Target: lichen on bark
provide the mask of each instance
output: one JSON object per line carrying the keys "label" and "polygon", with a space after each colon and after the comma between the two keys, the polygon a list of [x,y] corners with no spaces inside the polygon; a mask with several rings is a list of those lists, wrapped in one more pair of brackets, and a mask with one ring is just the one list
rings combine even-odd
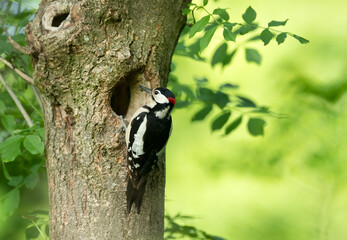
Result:
{"label": "lichen on bark", "polygon": [[50,206],[50,239],[163,239],[164,208],[165,164],[163,158],[158,169],[154,170],[148,183],[140,216],[133,212],[127,217],[125,197],[126,179],[126,157],[124,133],[119,116],[124,115],[127,121],[138,107],[145,104],[148,99],[138,88],[139,84],[153,87],[166,85],[170,68],[171,58],[181,30],[185,23],[185,19],[181,13],[189,1],[183,0],[112,1],[102,0],[63,0],[57,1],[43,0],[35,17],[26,29],[27,41],[31,49],[34,69],[34,80],[43,100],[45,129],[45,149],[49,184]]}

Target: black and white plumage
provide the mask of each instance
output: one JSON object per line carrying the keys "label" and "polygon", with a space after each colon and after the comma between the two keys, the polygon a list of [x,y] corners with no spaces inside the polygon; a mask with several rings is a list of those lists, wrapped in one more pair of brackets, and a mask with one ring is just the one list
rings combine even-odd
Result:
{"label": "black and white plumage", "polygon": [[128,152],[127,161],[128,172],[129,178],[127,188],[127,210],[129,214],[133,203],[137,206],[137,212],[140,213],[140,208],[146,185],[148,176],[152,168],[157,162],[158,158],[163,152],[172,130],[172,125],[171,112],[175,104],[175,96],[171,91],[165,88],[157,88],[152,91],[151,89],[141,86],[140,86],[142,90],[152,94],[151,104],[140,107],[133,116],[126,130],[126,140]]}

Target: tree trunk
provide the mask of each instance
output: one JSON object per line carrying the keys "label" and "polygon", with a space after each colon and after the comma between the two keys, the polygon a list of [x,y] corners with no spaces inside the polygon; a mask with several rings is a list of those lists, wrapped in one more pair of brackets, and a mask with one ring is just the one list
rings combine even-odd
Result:
{"label": "tree trunk", "polygon": [[137,109],[146,103],[148,96],[141,92],[138,86],[142,84],[149,87],[165,86],[170,69],[171,58],[181,30],[186,22],[180,11],[187,6],[187,0],[125,0],[121,1],[101,0],[63,0],[59,1],[43,0],[33,21],[28,24],[26,31],[28,43],[32,50],[35,85],[39,88],[44,106],[45,141],[50,203],[50,240],[65,239],[94,239],[98,240],[117,239],[163,239],[164,223],[164,202],[165,168],[164,158],[160,160],[159,168],[152,171],[146,189],[140,215],[133,209],[128,217],[126,211],[126,197],[125,193],[127,180],[125,134],[118,115],[123,115],[127,121]]}

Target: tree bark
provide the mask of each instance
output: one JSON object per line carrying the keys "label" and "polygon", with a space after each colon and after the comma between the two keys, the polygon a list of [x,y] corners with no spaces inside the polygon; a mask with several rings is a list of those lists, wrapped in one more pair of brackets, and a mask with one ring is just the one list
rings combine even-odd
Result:
{"label": "tree bark", "polygon": [[99,240],[116,239],[163,239],[164,223],[164,203],[165,169],[164,157],[160,162],[159,168],[152,171],[146,189],[140,215],[133,209],[128,217],[126,211],[126,197],[125,193],[127,180],[125,134],[119,116],[123,115],[127,121],[137,109],[146,103],[148,96],[141,92],[138,86],[142,84],[151,88],[166,85],[170,68],[171,58],[181,30],[185,23],[185,19],[180,11],[187,6],[187,0],[122,0],[118,1],[106,0],[61,0],[57,1],[43,0],[33,21],[28,24],[26,31],[28,44],[31,48],[34,70],[34,81],[40,92],[43,103],[45,130],[45,150],[49,185],[50,207],[50,239],[95,239]]}

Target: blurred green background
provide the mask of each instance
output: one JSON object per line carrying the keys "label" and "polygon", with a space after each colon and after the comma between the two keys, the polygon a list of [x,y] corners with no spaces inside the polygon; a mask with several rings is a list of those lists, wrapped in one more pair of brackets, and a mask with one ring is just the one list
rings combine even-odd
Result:
{"label": "blurred green background", "polygon": [[[254,137],[249,134],[244,123],[228,137],[222,137],[222,132],[211,132],[209,122],[191,123],[191,112],[199,109],[178,110],[174,111],[174,130],[167,149],[167,168],[166,209],[169,214],[179,212],[196,217],[194,225],[206,231],[228,239],[243,240],[302,240],[323,239],[338,240],[347,239],[347,193],[346,189],[347,179],[347,95],[343,93],[347,90],[347,32],[342,29],[347,29],[346,1],[335,0],[329,1],[287,1],[265,0],[261,1],[221,1],[209,4],[212,9],[221,6],[231,8],[231,18],[240,16],[249,5],[256,9],[258,22],[264,25],[272,19],[281,20],[290,19],[284,28],[310,40],[310,44],[302,45],[293,39],[287,39],[285,43],[279,46],[274,41],[264,48],[261,42],[254,43],[254,47],[261,52],[263,59],[261,66],[245,62],[243,52],[239,51],[230,65],[223,70],[219,67],[212,69],[209,64],[197,62],[183,57],[174,57],[177,67],[175,74],[181,82],[192,83],[194,77],[205,76],[217,85],[227,81],[240,85],[240,90],[258,103],[270,106],[272,111],[288,115],[285,119],[267,118],[264,137]],[[208,59],[210,51],[204,54]]]}
{"label": "blurred green background", "polygon": [[[182,83],[194,86],[196,77],[207,77],[213,87],[228,82],[239,85],[239,91],[259,104],[269,106],[274,113],[285,114],[285,118],[266,117],[265,135],[256,137],[249,135],[245,121],[229,136],[223,136],[223,132],[211,132],[209,120],[191,123],[191,117],[199,109],[196,105],[173,111],[174,129],[167,148],[166,214],[173,215],[180,213],[195,218],[182,220],[182,224],[192,225],[214,235],[235,240],[346,240],[347,236],[346,224],[347,220],[347,176],[346,172],[347,150],[347,97],[344,93],[347,88],[347,34],[345,30],[347,26],[347,3],[342,0],[320,1],[307,0],[277,1],[273,0],[253,1],[210,1],[208,8],[229,7],[232,19],[240,20],[243,12],[250,5],[258,12],[257,19],[261,26],[272,20],[289,20],[284,29],[309,39],[311,43],[302,45],[290,37],[279,47],[274,40],[266,47],[259,41],[250,44],[261,53],[263,60],[261,65],[247,63],[243,52],[239,51],[230,64],[223,69],[219,66],[212,68],[210,64],[175,55],[173,59],[176,67],[173,73]],[[4,211],[0,206],[0,239],[18,240],[24,238],[25,227],[31,222],[21,217],[28,211],[48,209],[47,186],[44,172],[40,171],[40,180],[34,190],[22,189],[19,209],[9,219],[1,216]],[[203,52],[203,56],[210,59],[221,39],[214,38],[211,45]],[[0,175],[0,196],[9,190],[4,177]],[[6,94],[0,86],[1,95]],[[232,118],[236,118],[237,114],[232,113]]]}

